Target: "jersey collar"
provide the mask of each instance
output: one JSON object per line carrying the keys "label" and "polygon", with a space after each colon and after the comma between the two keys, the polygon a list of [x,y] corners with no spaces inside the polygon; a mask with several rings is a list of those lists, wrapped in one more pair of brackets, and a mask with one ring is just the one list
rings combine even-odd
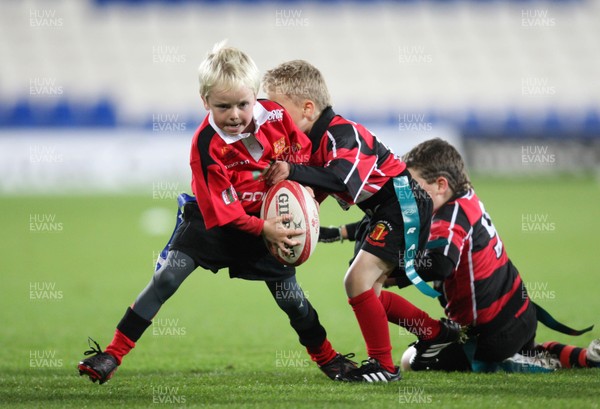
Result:
{"label": "jersey collar", "polygon": [[462,198],[470,199],[473,195],[475,191],[471,188],[468,189],[468,190],[455,193],[446,203],[450,203]]}
{"label": "jersey collar", "polygon": [[312,147],[313,153],[318,149],[322,137],[328,128],[330,123],[336,115],[331,106],[327,106],[322,112],[310,131],[308,136],[312,143]]}
{"label": "jersey collar", "polygon": [[269,111],[267,111],[263,105],[257,101],[253,109],[253,118],[255,125],[255,129],[254,133],[242,133],[238,135],[230,135],[226,133],[218,127],[215,123],[213,118],[212,111],[209,112],[208,120],[210,125],[216,132],[227,144],[231,144],[240,140],[247,138],[253,134],[257,134],[260,128],[260,126],[266,122],[269,116]]}

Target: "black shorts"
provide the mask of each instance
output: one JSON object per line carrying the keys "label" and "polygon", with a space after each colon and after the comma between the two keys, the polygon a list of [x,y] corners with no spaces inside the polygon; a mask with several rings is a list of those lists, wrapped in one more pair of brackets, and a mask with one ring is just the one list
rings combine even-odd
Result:
{"label": "black shorts", "polygon": [[[495,328],[478,335],[470,335],[469,342],[474,349],[474,360],[490,363],[499,363],[517,353],[525,353],[534,349],[534,341],[537,325],[536,310],[534,305],[530,302],[526,310],[518,317],[513,317],[501,328]],[[472,371],[465,345],[454,343],[443,349],[437,357],[436,361],[429,364],[429,370],[448,371]]]}
{"label": "black shorts", "polygon": [[[401,266],[404,260],[405,242],[404,222],[400,205],[393,188],[393,182],[391,179],[374,198],[380,195],[385,199],[373,206],[360,206],[368,217],[363,220],[357,232],[362,231],[362,237],[358,238],[355,247],[355,256],[361,249],[391,263],[396,266]],[[433,207],[430,196],[411,178],[408,171],[404,171],[400,176],[408,176],[411,190],[418,209],[420,226],[417,252],[424,249],[428,240]]]}
{"label": "black shorts", "polygon": [[500,362],[512,356],[516,353],[533,349],[533,345],[537,327],[536,309],[533,303],[530,301],[528,307],[517,317],[513,317],[509,320],[501,328],[490,330],[476,336],[476,346],[474,358],[477,360],[487,362]]}
{"label": "black shorts", "polygon": [[214,227],[207,230],[197,203],[185,203],[182,222],[176,230],[169,250],[178,250],[192,258],[197,265],[216,273],[221,269],[228,268],[231,278],[237,278],[266,281],[279,280],[291,277],[295,274],[295,268],[281,264],[270,254],[262,238],[250,234],[237,229],[225,227]]}

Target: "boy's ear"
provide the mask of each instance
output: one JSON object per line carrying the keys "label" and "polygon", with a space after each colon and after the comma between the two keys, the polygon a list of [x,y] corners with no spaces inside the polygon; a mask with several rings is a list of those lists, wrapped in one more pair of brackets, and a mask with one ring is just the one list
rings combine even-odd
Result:
{"label": "boy's ear", "polygon": [[314,116],[316,112],[316,108],[314,102],[310,100],[306,100],[305,99],[302,105],[303,116],[308,119],[312,121],[314,120]]}
{"label": "boy's ear", "polygon": [[201,98],[203,102],[204,107],[206,111],[209,111],[209,107],[207,99],[203,96],[201,96]]}
{"label": "boy's ear", "polygon": [[450,189],[450,187],[448,181],[445,177],[441,176],[440,176],[436,179],[436,183],[439,191],[443,193],[444,193]]}

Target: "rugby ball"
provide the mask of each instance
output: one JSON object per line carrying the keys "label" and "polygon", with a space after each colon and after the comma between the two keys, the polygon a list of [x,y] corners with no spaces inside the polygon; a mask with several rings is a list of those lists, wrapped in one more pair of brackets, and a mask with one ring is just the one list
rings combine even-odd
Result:
{"label": "rugby ball", "polygon": [[407,349],[403,354],[401,360],[401,364],[400,366],[402,371],[407,372],[412,370],[410,363],[414,358],[417,352],[415,347],[411,345]]}
{"label": "rugby ball", "polygon": [[289,248],[291,253],[287,256],[279,248],[273,254],[277,260],[286,265],[298,266],[308,260],[317,245],[320,225],[317,205],[311,195],[305,187],[294,181],[285,180],[276,184],[269,189],[262,203],[260,214],[262,219],[267,219],[288,214],[292,214],[293,220],[282,223],[285,228],[295,228],[305,230],[304,234],[292,237],[300,244]]}

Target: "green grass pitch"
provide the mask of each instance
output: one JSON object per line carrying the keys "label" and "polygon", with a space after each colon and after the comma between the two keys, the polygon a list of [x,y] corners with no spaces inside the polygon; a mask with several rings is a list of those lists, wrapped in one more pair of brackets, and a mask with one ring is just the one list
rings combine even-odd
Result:
{"label": "green grass pitch", "polygon": [[[151,277],[154,260],[169,236],[176,206],[174,198],[159,199],[143,193],[137,196],[0,197],[2,255],[1,260],[0,407],[169,407],[390,408],[420,407],[467,408],[599,407],[600,370],[564,370],[548,375],[405,373],[402,382],[385,385],[352,385],[330,382],[311,362],[263,283],[229,279],[225,270],[217,275],[197,269],[165,306],[111,381],[101,387],[78,376],[76,365],[92,336],[105,348],[123,312]],[[533,298],[562,321],[578,329],[595,323],[596,329],[580,337],[567,337],[540,326],[537,340],[554,340],[584,346],[600,335],[597,233],[600,229],[600,185],[593,178],[493,179],[477,178],[474,183],[515,265],[519,268]],[[298,270],[298,280],[317,309],[335,348],[344,353],[356,352],[358,361],[367,357],[358,326],[344,294],[342,280],[352,249],[351,243],[320,244],[312,259]],[[321,208],[322,225],[339,224],[360,218],[359,211],[342,212],[330,199]],[[169,214],[167,231],[151,234],[140,224],[143,213],[160,219],[162,208]],[[410,288],[400,292],[434,316],[443,314],[437,303]],[[396,360],[414,338],[394,325],[390,327]]]}

